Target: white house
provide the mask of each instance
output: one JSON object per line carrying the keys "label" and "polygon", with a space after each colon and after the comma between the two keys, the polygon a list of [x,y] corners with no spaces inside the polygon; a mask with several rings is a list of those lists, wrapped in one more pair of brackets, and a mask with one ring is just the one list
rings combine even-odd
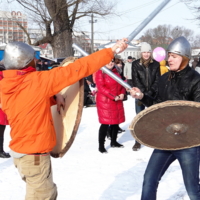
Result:
{"label": "white house", "polygon": [[[126,50],[119,54],[118,54],[122,59],[126,60],[128,56],[131,56],[135,58],[136,59],[138,59],[140,56],[141,51],[140,50],[140,46],[136,46],[136,45],[129,44]],[[97,48],[100,50],[105,48],[109,48],[113,46],[116,42],[109,42],[109,43],[102,45]]]}
{"label": "white house", "polygon": [[195,57],[200,57],[200,49],[192,49],[192,56]]}

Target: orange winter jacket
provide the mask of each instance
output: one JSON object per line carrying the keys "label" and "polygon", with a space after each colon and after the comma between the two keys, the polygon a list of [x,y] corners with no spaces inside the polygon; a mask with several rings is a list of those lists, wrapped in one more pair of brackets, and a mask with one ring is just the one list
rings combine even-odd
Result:
{"label": "orange winter jacket", "polygon": [[13,151],[26,154],[50,152],[56,144],[56,138],[50,107],[51,105],[50,98],[64,88],[93,73],[103,66],[110,62],[114,55],[111,49],[105,49],[94,53],[89,56],[79,59],[66,67],[61,67],[55,68],[49,71],[41,71],[27,72],[20,70],[7,70],[3,71],[3,78],[0,82],[0,94],[2,109],[6,114],[11,128],[11,138],[10,147]]}

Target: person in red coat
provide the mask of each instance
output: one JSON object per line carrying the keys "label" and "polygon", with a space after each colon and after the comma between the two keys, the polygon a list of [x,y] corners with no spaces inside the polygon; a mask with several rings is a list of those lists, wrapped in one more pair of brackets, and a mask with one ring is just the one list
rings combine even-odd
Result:
{"label": "person in red coat", "polygon": [[7,124],[8,126],[8,123],[7,118],[4,112],[0,109],[0,158],[8,158],[10,157],[9,153],[4,152],[3,144],[4,140],[4,133],[6,126]]}
{"label": "person in red coat", "polygon": [[[124,146],[116,141],[117,137],[118,129],[119,124],[125,121],[124,109],[122,100],[124,99],[125,89],[118,83],[112,78],[106,74],[101,70],[99,70],[98,72],[97,70],[95,81],[96,79],[97,92],[96,101],[97,111],[99,119],[99,121],[101,125],[99,129],[99,151],[102,153],[107,153],[107,151],[104,146],[105,139],[106,137],[107,131],[109,124],[111,127],[111,147],[115,147],[119,148]],[[120,75],[117,70],[114,66],[114,62],[113,59],[108,65],[107,63],[106,67],[111,70],[114,74],[121,78]]]}
{"label": "person in red coat", "polygon": [[[4,139],[4,133],[6,126],[7,124],[8,126],[8,122],[6,114],[2,111],[1,106],[0,109],[0,158],[9,158],[10,156],[10,154],[5,152],[4,151],[3,145]],[[2,78],[2,71],[5,70],[4,66],[2,65],[0,65],[0,81]]]}

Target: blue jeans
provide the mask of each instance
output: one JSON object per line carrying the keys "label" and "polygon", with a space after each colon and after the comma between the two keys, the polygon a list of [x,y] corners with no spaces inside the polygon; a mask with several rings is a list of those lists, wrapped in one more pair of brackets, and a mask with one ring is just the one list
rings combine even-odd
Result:
{"label": "blue jeans", "polygon": [[[140,103],[138,99],[135,99],[135,108],[136,114],[137,114],[145,109],[145,107],[141,102]],[[140,104],[142,105],[137,105]]]}
{"label": "blue jeans", "polygon": [[199,175],[200,153],[200,145],[199,147],[195,147],[181,150],[170,151],[160,150],[154,150],[149,161],[147,168],[144,175],[143,187],[141,200],[156,200],[156,194],[158,185],[161,178],[172,162],[176,160],[177,159],[181,166],[184,183],[189,197],[190,197],[190,200],[200,200],[200,194]]}

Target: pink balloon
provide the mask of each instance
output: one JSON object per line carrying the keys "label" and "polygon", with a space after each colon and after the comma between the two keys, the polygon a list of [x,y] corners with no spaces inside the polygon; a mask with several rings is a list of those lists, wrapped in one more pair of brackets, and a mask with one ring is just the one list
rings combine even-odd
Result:
{"label": "pink balloon", "polygon": [[153,58],[158,62],[160,62],[165,59],[166,55],[166,53],[165,49],[161,47],[158,47],[154,49],[153,52]]}

